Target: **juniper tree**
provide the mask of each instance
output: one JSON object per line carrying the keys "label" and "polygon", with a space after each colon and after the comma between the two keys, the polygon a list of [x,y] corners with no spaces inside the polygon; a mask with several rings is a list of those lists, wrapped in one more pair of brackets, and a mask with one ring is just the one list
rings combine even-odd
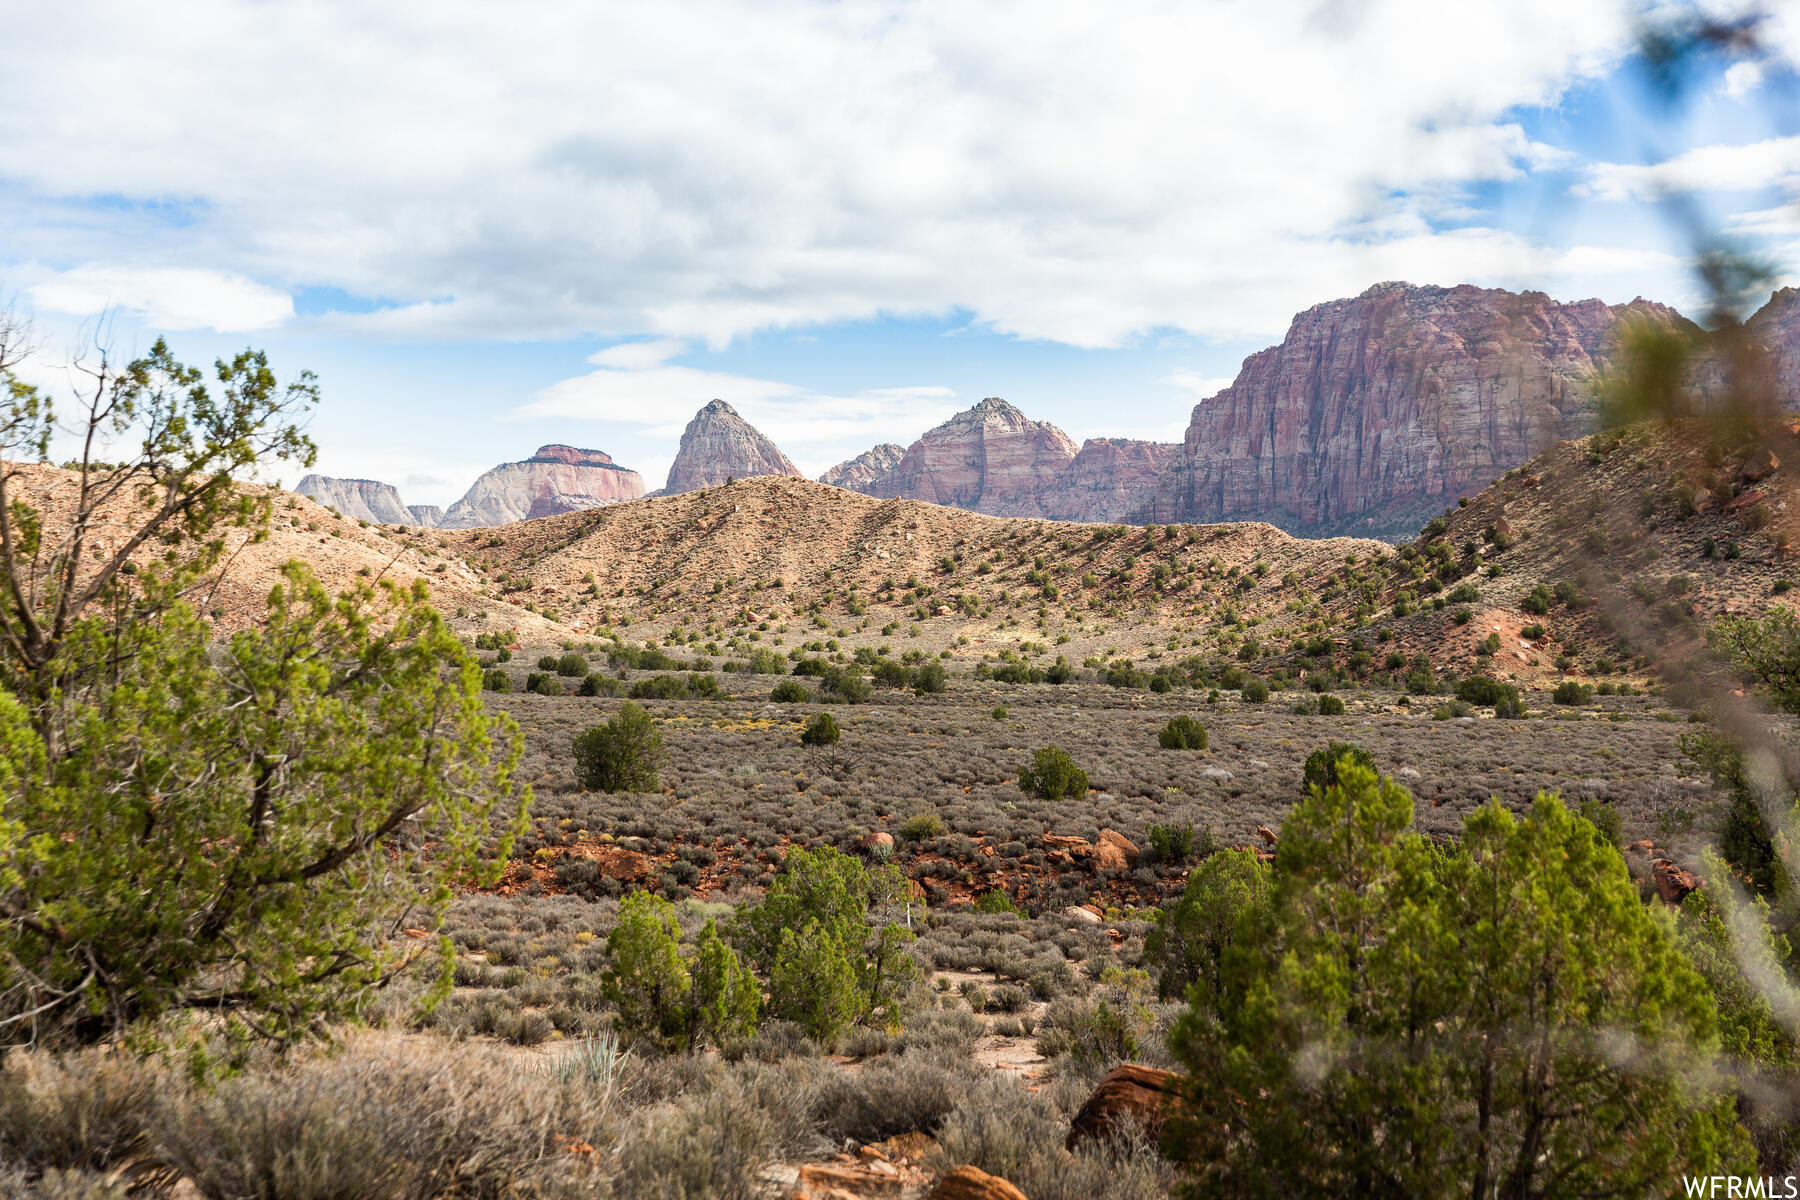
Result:
{"label": "juniper tree", "polygon": [[284,389],[256,351],[216,363],[212,385],[158,341],[147,356],[115,370],[104,355],[85,367],[75,426],[81,449],[44,512],[32,503],[29,460],[46,458],[55,417],[48,399],[9,373],[18,363],[17,326],[0,319],[0,864],[0,1045],[82,1042],[146,1029],[161,1016],[204,1008],[268,1038],[290,1040],[363,1008],[380,987],[423,956],[437,955],[436,998],[450,986],[450,942],[398,934],[437,929],[453,881],[493,879],[529,799],[512,780],[521,745],[511,722],[483,711],[478,667],[430,604],[424,586],[361,583],[334,598],[298,563],[283,568],[256,623],[225,640],[192,601],[223,570],[228,535],[254,540],[267,529],[272,494],[245,482],[260,466],[312,460],[299,421],[317,394],[310,375]]}

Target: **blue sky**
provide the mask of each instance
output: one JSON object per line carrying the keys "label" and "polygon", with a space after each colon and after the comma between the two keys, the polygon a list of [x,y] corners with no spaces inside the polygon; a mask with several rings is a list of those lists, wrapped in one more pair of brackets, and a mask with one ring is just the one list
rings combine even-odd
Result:
{"label": "blue sky", "polygon": [[56,389],[85,322],[108,310],[117,349],[142,349],[161,332],[190,361],[261,345],[281,372],[314,369],[326,397],[312,424],[325,473],[382,477],[415,502],[450,503],[482,469],[554,440],[604,449],[660,486],[683,423],[713,395],[730,400],[812,474],[878,441],[904,442],[985,395],[1000,395],[1072,434],[1177,438],[1191,411],[1304,308],[1386,279],[1539,288],[1563,299],[1651,297],[1694,309],[1686,243],[1659,198],[1686,196],[1791,281],[1800,262],[1800,17],[1792,3],[1770,13],[1760,55],[1703,62],[1682,106],[1652,102],[1631,51],[1644,6],[1622,0],[1472,2],[1269,0],[1174,6],[1137,0],[1082,7],[1016,3],[753,4],[719,0],[621,6],[188,2],[178,23],[147,6],[74,0],[17,14],[0,92],[0,293],[35,318],[45,350],[27,374]]}

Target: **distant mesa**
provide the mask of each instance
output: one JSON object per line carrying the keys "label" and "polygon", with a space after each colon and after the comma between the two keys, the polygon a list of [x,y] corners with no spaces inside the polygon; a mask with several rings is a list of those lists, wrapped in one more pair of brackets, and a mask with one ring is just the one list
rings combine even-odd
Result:
{"label": "distant mesa", "polygon": [[396,488],[389,484],[367,479],[337,478],[308,473],[295,487],[297,493],[336,510],[347,519],[390,525],[434,527],[443,513],[434,506],[409,507],[404,504]]}
{"label": "distant mesa", "polygon": [[1389,283],[1376,284],[1358,296],[1320,304],[1295,316],[1282,343],[1248,357],[1232,385],[1194,408],[1178,458],[1164,470],[1150,503],[1134,519],[1153,522],[1267,521],[1297,534],[1351,533],[1380,537],[1410,537],[1425,520],[1557,442],[1592,432],[1598,422],[1594,382],[1616,359],[1622,317],[1673,330],[1696,329],[1672,308],[1642,300],[1614,306],[1595,299],[1562,304],[1539,292]]}
{"label": "distant mesa", "polygon": [[646,493],[638,473],[619,466],[604,452],[559,444],[541,446],[529,459],[500,465],[479,476],[464,496],[445,513],[439,527],[450,529],[492,526],[639,499]]}
{"label": "distant mesa", "polygon": [[662,495],[671,495],[724,484],[730,479],[769,475],[804,477],[768,437],[744,420],[729,403],[716,398],[700,409],[684,431]]}
{"label": "distant mesa", "polygon": [[435,505],[405,505],[394,485],[371,480],[333,478],[311,473],[300,481],[294,491],[339,511],[344,517],[376,524],[452,529],[492,526],[638,499],[645,495],[642,481],[636,472],[620,467],[604,452],[558,444],[541,446],[531,458],[495,467],[479,477],[464,496],[447,510]]}

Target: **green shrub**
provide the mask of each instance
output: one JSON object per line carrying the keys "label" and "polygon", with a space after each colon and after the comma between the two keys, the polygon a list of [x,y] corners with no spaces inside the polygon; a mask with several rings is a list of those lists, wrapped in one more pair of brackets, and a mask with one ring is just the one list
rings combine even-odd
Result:
{"label": "green shrub", "polygon": [[1153,823],[1148,826],[1146,832],[1146,842],[1153,861],[1173,865],[1180,865],[1193,857],[1196,837],[1192,824],[1165,824]]}
{"label": "green shrub", "polygon": [[1325,716],[1340,716],[1345,714],[1346,710],[1345,702],[1339,697],[1325,692],[1318,697],[1318,714]]}
{"label": "green shrub", "polygon": [[1197,983],[1214,990],[1221,982],[1222,957],[1238,938],[1246,913],[1268,902],[1270,871],[1250,850],[1224,850],[1210,856],[1190,873],[1182,894],[1156,910],[1154,927],[1145,938],[1145,961],[1159,968],[1158,994],[1166,999],[1183,997]]}
{"label": "green shrub", "polygon": [[1564,680],[1557,685],[1552,694],[1553,702],[1560,705],[1583,706],[1593,703],[1594,694],[1592,689],[1574,680]]}
{"label": "green shrub", "polygon": [[500,693],[510,692],[511,682],[508,673],[498,668],[494,668],[483,673],[483,686],[484,690]]}
{"label": "green shrub", "polygon": [[660,674],[649,678],[637,680],[632,686],[629,695],[634,699],[649,699],[670,700],[681,699],[687,695],[687,683],[679,676],[668,674]]}
{"label": "green shrub", "polygon": [[910,674],[901,663],[891,658],[882,658],[875,663],[871,670],[871,678],[874,685],[891,688],[902,688],[908,685]]}
{"label": "green shrub", "polygon": [[1164,749],[1204,751],[1208,746],[1208,736],[1204,725],[1188,715],[1178,715],[1170,720],[1157,735],[1159,746]]}
{"label": "green shrub", "polygon": [[939,817],[931,813],[919,813],[910,818],[900,827],[899,834],[901,840],[912,842],[922,841],[940,836],[944,830],[944,825]]}
{"label": "green shrub", "polygon": [[1088,777],[1059,746],[1049,745],[1036,751],[1031,765],[1020,769],[1018,784],[1023,791],[1051,800],[1060,800],[1066,796],[1079,798],[1085,794],[1089,787]]}
{"label": "green shrub", "polygon": [[753,1033],[761,994],[757,981],[721,937],[714,922],[708,919],[692,948],[684,951],[672,904],[649,891],[627,893],[621,902],[618,922],[607,940],[609,965],[602,977],[602,992],[618,1011],[620,1027],[630,1035],[653,1037],[666,1048],[694,1048],[704,1039],[721,1045]]}
{"label": "green shrub", "polygon": [[601,696],[616,697],[625,689],[620,680],[610,676],[591,674],[583,679],[578,687],[578,695],[586,697],[597,697]]}
{"label": "green shrub", "polygon": [[1009,713],[1005,706],[997,703],[990,711],[990,718],[997,721],[1003,721],[1008,719]]}
{"label": "green shrub", "polygon": [[1360,746],[1350,743],[1330,741],[1327,746],[1313,751],[1307,758],[1303,767],[1303,791],[1309,791],[1313,787],[1328,788],[1339,784],[1339,763],[1347,757],[1354,763],[1373,771],[1376,765],[1371,754]]}
{"label": "green shrub", "polygon": [[1009,914],[1021,916],[1027,915],[1004,889],[994,888],[982,893],[975,898],[973,905],[976,911],[986,914]]}
{"label": "green shrub", "polygon": [[537,666],[540,671],[554,673],[557,669],[559,660],[555,655],[543,655],[537,661]]}
{"label": "green shrub", "polygon": [[1594,798],[1581,800],[1578,811],[1580,816],[1589,821],[1608,843],[1616,848],[1622,848],[1624,844],[1622,821],[1617,809],[1609,802]]}
{"label": "green shrub", "polygon": [[870,684],[856,671],[832,666],[821,678],[821,695],[829,695],[851,704],[858,703],[868,698],[871,690]]}
{"label": "green shrub", "polygon": [[1243,702],[1258,704],[1266,702],[1269,696],[1268,684],[1259,677],[1251,676],[1244,681],[1240,690],[1240,695]]}
{"label": "green shrub", "polygon": [[922,695],[943,693],[947,688],[947,672],[940,661],[928,661],[920,666],[914,673],[912,679],[915,694]]}
{"label": "green shrub", "polygon": [[663,738],[657,724],[643,708],[627,700],[617,716],[601,726],[596,726],[576,736],[573,742],[576,778],[585,789],[609,792],[654,792],[658,785],[658,773],[663,757]]}
{"label": "green shrub", "polygon": [[629,1035],[651,1035],[670,1046],[680,1037],[686,998],[691,989],[691,977],[680,953],[680,928],[670,902],[653,893],[641,890],[625,894],[620,904],[618,920],[607,940],[609,964],[602,978],[602,991],[617,1010],[620,1028]]}
{"label": "green shrub", "polygon": [[813,698],[809,690],[797,680],[789,678],[779,681],[771,691],[770,698],[773,703],[807,703]]}
{"label": "green shrub", "polygon": [[838,744],[841,738],[841,730],[830,713],[816,713],[807,721],[800,735],[800,740],[803,745],[814,746],[829,746]]}
{"label": "green shrub", "polygon": [[558,675],[566,677],[584,677],[590,672],[586,657],[579,653],[571,651],[565,653],[555,660],[553,668]]}

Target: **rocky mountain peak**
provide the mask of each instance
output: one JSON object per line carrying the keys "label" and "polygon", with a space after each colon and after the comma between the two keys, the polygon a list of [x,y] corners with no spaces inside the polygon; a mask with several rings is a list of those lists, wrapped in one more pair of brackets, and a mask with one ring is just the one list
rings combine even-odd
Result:
{"label": "rocky mountain peak", "polygon": [[905,448],[893,443],[882,443],[852,459],[835,465],[819,477],[819,483],[865,493],[871,483],[889,473],[898,466],[905,453]]}
{"label": "rocky mountain peak", "polygon": [[768,475],[802,476],[772,441],[742,418],[730,404],[718,398],[703,406],[684,430],[663,494],[674,494],[723,484],[729,479]]}

